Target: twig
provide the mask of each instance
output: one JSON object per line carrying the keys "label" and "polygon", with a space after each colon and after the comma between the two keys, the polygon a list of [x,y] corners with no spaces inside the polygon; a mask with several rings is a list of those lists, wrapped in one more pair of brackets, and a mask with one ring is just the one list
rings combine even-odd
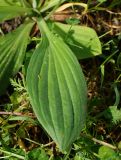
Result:
{"label": "twig", "polygon": [[6,151],[1,148],[0,147],[0,152],[4,153],[17,158],[25,160],[24,159],[26,158],[22,156],[8,151]]}
{"label": "twig", "polygon": [[119,149],[115,146],[113,146],[113,145],[106,142],[102,141],[90,136],[83,133],[81,133],[81,137],[82,136],[91,140],[101,145],[106,146],[112,149],[116,150]]}
{"label": "twig", "polygon": [[10,115],[21,116],[25,117],[24,116],[32,117],[30,118],[36,118],[36,116],[31,113],[28,113],[28,115],[22,114],[24,113],[16,112],[8,112],[0,111],[0,115]]}
{"label": "twig", "polygon": [[43,148],[47,147],[55,143],[53,140],[52,142],[42,145],[42,149]]}
{"label": "twig", "polygon": [[111,25],[106,22],[102,21],[102,23],[110,28],[119,29],[121,29],[121,26],[113,25]]}
{"label": "twig", "polygon": [[83,3],[67,3],[59,7],[56,11],[57,12],[55,13],[60,12],[70,7],[77,6],[79,6],[84,7],[84,11],[81,13],[85,14],[87,12],[88,6],[87,4]]}
{"label": "twig", "polygon": [[121,13],[119,12],[114,12],[107,9],[105,11],[111,14],[120,15],[121,15]]}
{"label": "twig", "polygon": [[54,141],[50,142],[46,144],[41,144],[37,142],[27,138],[24,138],[27,140],[32,143],[36,144],[42,147],[43,148],[45,148],[55,143]]}
{"label": "twig", "polygon": [[115,150],[117,149],[117,147],[110,144],[106,142],[99,140],[95,138],[92,138],[93,141],[102,145],[106,146]]}

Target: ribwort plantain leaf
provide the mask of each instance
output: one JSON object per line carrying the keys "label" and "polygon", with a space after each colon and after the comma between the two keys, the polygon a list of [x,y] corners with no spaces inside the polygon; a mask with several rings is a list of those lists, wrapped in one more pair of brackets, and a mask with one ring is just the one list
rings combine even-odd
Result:
{"label": "ribwort plantain leaf", "polygon": [[87,97],[87,93],[85,79],[80,66],[76,58],[68,46],[64,42],[62,39],[57,36],[52,34],[48,28],[44,20],[40,19],[38,22],[39,29],[41,30],[42,36],[42,41],[36,49],[32,57],[28,68],[27,77],[27,86],[31,104],[36,115],[42,126],[57,144],[61,151],[67,151],[70,149],[71,145],[78,137],[80,132],[84,126],[85,120],[86,109]]}
{"label": "ribwort plantain leaf", "polygon": [[0,22],[5,22],[3,21],[9,20],[18,16],[25,16],[27,14],[31,14],[32,13],[32,9],[30,8],[25,8],[17,5],[9,6],[10,5],[6,6],[1,6],[0,4]]}
{"label": "ribwort plantain leaf", "polygon": [[12,75],[16,74],[19,69],[20,68],[24,58],[26,49],[28,43],[30,31],[33,25],[33,23],[29,22],[31,23],[27,23],[23,24],[14,31],[3,36],[0,36],[0,85],[0,94],[3,94],[6,88],[9,83],[9,80]]}

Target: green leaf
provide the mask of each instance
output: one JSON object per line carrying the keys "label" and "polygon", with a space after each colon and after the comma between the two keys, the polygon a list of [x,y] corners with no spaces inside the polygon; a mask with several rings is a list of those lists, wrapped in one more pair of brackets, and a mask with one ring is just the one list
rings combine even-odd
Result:
{"label": "green leaf", "polygon": [[44,150],[40,148],[35,148],[37,149],[34,149],[28,153],[28,160],[49,160],[49,159]]}
{"label": "green leaf", "polygon": [[[42,6],[41,10],[39,11],[44,12],[49,9],[57,5],[60,3],[60,4],[63,3],[65,0],[46,0],[45,4]],[[60,2],[61,2],[61,3]]]}
{"label": "green leaf", "polygon": [[117,64],[120,69],[121,67],[121,52],[118,56],[117,60]]}
{"label": "green leaf", "polygon": [[43,127],[52,138],[58,145],[61,151],[67,151],[75,140],[79,135],[81,130],[84,126],[85,122],[85,118],[87,98],[87,93],[85,79],[80,66],[76,58],[68,46],[64,42],[62,39],[51,33],[43,19],[38,21],[38,25],[41,31],[42,35],[42,41],[37,48],[32,56],[28,69],[27,76],[27,86],[30,99],[33,109],[38,119]]}
{"label": "green leaf", "polygon": [[104,111],[104,116],[105,118],[110,120],[113,124],[116,124],[120,122],[121,120],[121,109],[118,109],[117,106],[110,106],[109,108]]}
{"label": "green leaf", "polygon": [[98,0],[98,2],[102,3],[108,1],[106,0]]}
{"label": "green leaf", "polygon": [[90,156],[88,159],[88,154],[83,153],[83,151],[76,153],[76,157],[75,155],[74,160],[90,160]]}
{"label": "green leaf", "polygon": [[1,93],[2,95],[6,88],[9,83],[9,80],[11,76],[16,74],[19,69],[20,68],[24,58],[26,49],[28,43],[29,35],[31,29],[33,25],[33,23],[26,23],[24,24],[23,24],[18,28],[14,31],[4,36],[1,36],[0,39],[0,84],[3,84],[0,87],[0,95]]}
{"label": "green leaf", "polygon": [[[12,149],[7,147],[6,148],[4,147],[5,148],[0,147],[0,151],[2,154],[3,152],[5,156],[6,155],[10,156],[9,159],[12,160],[19,160],[17,159],[25,160],[24,155],[23,157],[23,151],[20,149],[16,150],[18,149],[14,150],[16,149]],[[20,152],[22,155],[18,154]],[[16,157],[15,159],[13,158]]]}
{"label": "green leaf", "polygon": [[26,14],[30,14],[32,12],[31,8],[26,8],[16,5],[11,5],[13,6],[9,5],[11,6],[7,5],[3,6],[0,5],[0,22],[5,22],[3,21],[8,20],[14,18],[18,16],[24,16]]}
{"label": "green leaf", "polygon": [[0,0],[0,6],[10,6],[14,4],[15,5],[16,4],[20,5],[20,2],[16,0],[17,1],[13,0]]}
{"label": "green leaf", "polygon": [[59,23],[55,23],[54,27],[53,25],[53,30],[57,32],[56,33],[60,35],[69,46],[72,50],[78,59],[81,59],[88,58],[102,54],[101,47],[101,45],[98,37],[95,31],[92,29],[88,27],[84,26],[70,25]]}
{"label": "green leaf", "polygon": [[114,88],[115,94],[116,99],[114,104],[115,105],[111,106],[104,111],[103,115],[104,115],[106,119],[108,119],[114,124],[116,124],[120,122],[121,120],[121,109],[118,109],[118,105],[120,104],[120,92],[119,91],[116,83],[113,84]]}
{"label": "green leaf", "polygon": [[78,25],[80,22],[80,20],[76,18],[70,18],[66,19],[67,24],[72,25]]}
{"label": "green leaf", "polygon": [[98,153],[100,157],[101,160],[120,160],[120,159],[116,152],[112,149],[108,147],[104,146],[103,146],[99,148],[99,152]]}

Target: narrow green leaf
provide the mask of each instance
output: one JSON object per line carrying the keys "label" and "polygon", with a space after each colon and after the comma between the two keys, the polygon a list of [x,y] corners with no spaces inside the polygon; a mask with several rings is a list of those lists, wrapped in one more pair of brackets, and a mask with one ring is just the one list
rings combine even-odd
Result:
{"label": "narrow green leaf", "polygon": [[91,28],[84,26],[70,25],[59,23],[55,23],[54,27],[53,25],[53,30],[57,32],[56,33],[60,35],[69,46],[72,50],[78,59],[90,58],[91,57],[99,55],[102,53],[101,48],[101,44],[99,39],[95,31]]}
{"label": "narrow green leaf", "polygon": [[17,1],[13,0],[0,0],[0,6],[9,6],[17,4],[20,6],[21,2],[20,4],[20,1],[15,0]]}
{"label": "narrow green leaf", "polygon": [[27,74],[27,86],[30,99],[33,109],[38,119],[44,128],[47,132],[59,146],[60,150],[65,151],[69,149],[71,145],[74,141],[78,137],[80,132],[84,125],[85,119],[87,96],[86,85],[83,73],[79,64],[76,58],[68,46],[64,42],[62,39],[51,33],[43,19],[38,21],[38,25],[41,31],[42,35],[42,41],[37,48],[34,53],[30,61]]}
{"label": "narrow green leaf", "polygon": [[102,3],[108,1],[106,0],[98,0],[98,2]]}
{"label": "narrow green leaf", "polygon": [[28,41],[30,31],[33,25],[33,23],[27,23],[23,24],[18,28],[14,31],[4,36],[1,36],[0,39],[0,84],[3,84],[1,85],[0,86],[0,94],[3,94],[9,82],[9,78],[13,75],[16,74],[21,65],[22,64],[26,49]]}
{"label": "narrow green leaf", "polygon": [[113,84],[115,93],[116,99],[114,105],[115,106],[117,106],[117,108],[120,103],[120,90],[119,92],[118,87],[116,83],[114,83],[114,86]]}
{"label": "narrow green leaf", "polygon": [[22,156],[18,154],[12,152],[4,149],[0,147],[0,152],[5,154],[8,155],[12,156],[12,158],[15,157],[19,159],[24,160],[24,156]]}
{"label": "narrow green leaf", "polygon": [[117,60],[117,64],[120,69],[121,67],[121,52],[118,56]]}
{"label": "narrow green leaf", "polygon": [[60,4],[64,2],[66,0],[46,0],[45,4],[43,5],[40,11],[43,12],[44,12],[49,9],[59,4],[60,2]]}
{"label": "narrow green leaf", "polygon": [[10,6],[12,5],[8,6],[10,5],[6,6],[1,6],[0,4],[0,22],[5,22],[3,21],[8,20],[14,18],[18,16],[22,16],[26,14],[30,14],[32,12],[31,8],[26,8],[16,5],[14,5]]}

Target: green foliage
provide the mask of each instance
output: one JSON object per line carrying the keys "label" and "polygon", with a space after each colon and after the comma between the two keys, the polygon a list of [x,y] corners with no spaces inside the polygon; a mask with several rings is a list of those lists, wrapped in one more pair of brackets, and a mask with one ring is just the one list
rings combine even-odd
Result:
{"label": "green foliage", "polygon": [[[31,41],[29,41],[30,36],[34,29],[36,31],[36,23],[42,35],[42,41],[37,45],[33,55],[32,55],[29,66],[27,69],[27,84],[28,92],[33,109],[38,119],[43,127],[58,145],[61,151],[68,151],[75,140],[76,140],[85,124],[86,113],[87,97],[87,92],[85,79],[80,66],[75,56],[75,55],[80,59],[96,56],[101,54],[101,47],[99,39],[95,31],[87,27],[73,26],[65,24],[57,23],[52,22],[52,27],[54,24],[54,28],[50,31],[47,20],[56,9],[58,7],[65,1],[55,0],[47,0],[42,3],[38,0],[26,1],[28,0],[21,1],[17,1],[11,0],[7,1],[3,0],[0,6],[0,22],[14,18],[20,16],[22,17],[23,23],[15,30],[7,34],[0,37],[0,84],[2,84],[0,88],[0,94],[4,94],[5,91],[9,83],[11,77],[12,77],[18,72],[22,65],[25,57],[25,53],[28,45]],[[15,81],[11,81],[11,84],[16,88],[16,92],[19,92],[19,94],[27,90],[21,87],[21,83],[16,83]],[[20,119],[22,121],[29,121],[28,117],[12,117],[7,118],[11,121],[15,121]],[[17,134],[17,135],[21,135],[23,128],[19,128]],[[11,100],[16,107],[18,104],[18,98],[16,102],[11,98]],[[32,158],[36,158],[33,152],[27,156],[32,156]],[[43,151],[40,153],[38,149],[35,153],[44,155]],[[15,92],[12,96],[16,97]],[[46,21],[45,23],[44,18]]]}
{"label": "green foliage", "polygon": [[112,149],[108,147],[104,146],[103,146],[99,148],[99,152],[98,153],[101,160],[120,160],[121,158],[118,154],[119,153],[117,153]]}
{"label": "green foliage", "polygon": [[[67,150],[79,134],[83,126],[85,120],[86,104],[87,99],[86,98],[86,86],[84,77],[76,58],[71,51],[68,46],[64,43],[62,39],[51,33],[48,28],[44,21],[42,19],[38,21],[38,25],[41,30],[42,34],[42,41],[36,50],[31,59],[30,64],[28,68],[27,81],[28,90],[33,108],[39,120],[42,125],[51,136],[57,143],[61,149],[63,151]],[[61,43],[61,50],[58,48]],[[46,118],[46,113],[48,115]]]}
{"label": "green foliage", "polygon": [[105,110],[104,114],[105,118],[109,120],[114,124],[115,124],[115,125],[121,121],[121,109],[118,109],[117,106],[110,106],[109,108]]}
{"label": "green foliage", "polygon": [[94,153],[96,153],[98,149],[98,145],[94,144],[94,143],[91,139],[90,140],[88,136],[86,137],[87,136],[83,136],[81,135],[79,139],[74,143],[74,149],[76,152],[75,158],[74,160],[76,159],[79,160],[77,159],[82,160],[92,160],[97,158],[96,154]]}
{"label": "green foliage", "polygon": [[102,3],[108,1],[106,0],[98,0],[98,2]]}
{"label": "green foliage", "polygon": [[82,152],[78,153],[77,154],[74,158],[74,160],[90,160],[90,159],[85,157],[87,156]]}
{"label": "green foliage", "polygon": [[26,14],[25,13],[29,14],[33,11],[29,8],[27,8],[20,6],[22,5],[19,5],[11,0],[10,2],[10,0],[7,2],[6,0],[2,0],[2,2],[0,4],[0,22],[5,22],[3,21],[8,20],[14,18],[18,16],[22,16]]}
{"label": "green foliage", "polygon": [[[27,46],[29,38],[30,31],[33,25],[33,23],[29,22],[30,23],[25,23],[23,24],[14,31],[10,33],[6,34],[8,35],[2,36],[0,38],[0,83],[2,84],[0,88],[0,94],[3,94],[9,82],[9,79],[11,76],[16,74],[21,66],[25,55],[25,53]],[[22,39],[24,35],[24,39],[22,41]]]}
{"label": "green foliage", "polygon": [[111,123],[112,121],[113,126],[114,125],[118,124],[121,120],[121,109],[118,109],[118,106],[120,102],[120,95],[119,91],[117,87],[117,84],[112,85],[114,86],[115,93],[116,99],[114,105],[109,107],[105,110],[103,114],[105,118],[109,120]]}
{"label": "green foliage", "polygon": [[101,50],[101,45],[98,37],[95,31],[92,29],[88,27],[84,26],[70,25],[59,23],[55,23],[53,27],[54,32],[55,32],[60,35],[69,46],[78,59],[81,59],[88,58],[100,55],[102,53]]}
{"label": "green foliage", "polygon": [[44,150],[40,148],[36,148],[34,149],[28,153],[28,154],[25,160],[49,160],[49,159]]}
{"label": "green foliage", "polygon": [[66,1],[67,0],[46,0],[43,6],[40,7],[40,12],[42,12],[42,13],[57,5],[62,3]]}
{"label": "green foliage", "polygon": [[20,4],[20,1],[16,0],[1,0],[0,3],[1,1],[0,6],[7,6],[16,5],[20,6],[21,2]]}
{"label": "green foliage", "polygon": [[121,68],[121,53],[120,53],[117,59],[117,63],[120,68]]}

